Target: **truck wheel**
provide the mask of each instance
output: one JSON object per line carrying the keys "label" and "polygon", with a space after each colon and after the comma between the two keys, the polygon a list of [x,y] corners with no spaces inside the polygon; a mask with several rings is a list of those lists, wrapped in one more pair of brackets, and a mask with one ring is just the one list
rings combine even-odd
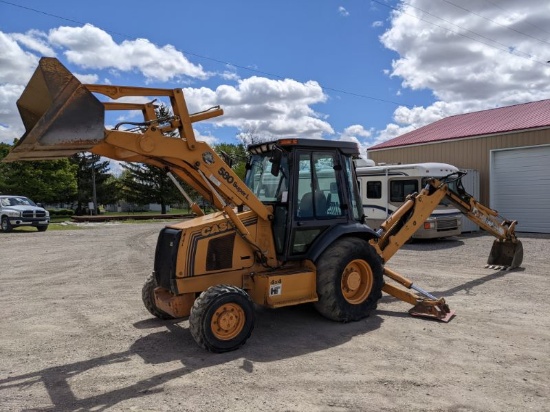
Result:
{"label": "truck wheel", "polygon": [[42,226],[37,226],[37,230],[40,232],[43,232],[47,230],[48,226],[49,225],[40,225]]}
{"label": "truck wheel", "polygon": [[189,322],[189,327],[191,334],[199,346],[212,352],[220,353],[235,350],[242,346],[250,336],[254,327],[255,319],[255,314],[253,302],[245,291],[235,286],[223,285],[210,286],[196,299],[190,313]]}
{"label": "truck wheel", "polygon": [[12,226],[7,216],[3,216],[1,220],[1,227],[2,231],[7,233],[12,231]]}
{"label": "truck wheel", "polygon": [[322,254],[317,263],[317,292],[319,300],[315,304],[317,311],[327,318],[336,321],[346,322],[359,320],[368,316],[377,306],[377,302],[382,297],[383,277],[383,269],[381,260],[372,247],[365,240],[354,238],[345,238],[337,241]]}
{"label": "truck wheel", "polygon": [[142,298],[145,308],[154,316],[160,319],[166,320],[167,319],[173,319],[175,318],[166,313],[158,308],[155,303],[154,294],[154,290],[157,286],[156,280],[153,274],[150,274],[142,288]]}

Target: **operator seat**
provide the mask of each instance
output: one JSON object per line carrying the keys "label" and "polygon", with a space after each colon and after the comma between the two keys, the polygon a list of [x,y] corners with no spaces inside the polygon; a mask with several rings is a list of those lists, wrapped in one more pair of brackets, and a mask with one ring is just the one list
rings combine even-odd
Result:
{"label": "operator seat", "polygon": [[314,201],[315,205],[316,216],[326,216],[326,200],[325,196],[322,191],[318,190],[313,191],[315,192],[308,192],[303,195],[300,201],[299,208],[299,217],[314,217]]}

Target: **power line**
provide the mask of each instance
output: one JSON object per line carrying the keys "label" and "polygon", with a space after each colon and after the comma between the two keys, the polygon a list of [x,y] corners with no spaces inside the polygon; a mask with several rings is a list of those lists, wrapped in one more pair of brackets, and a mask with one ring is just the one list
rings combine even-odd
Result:
{"label": "power line", "polygon": [[538,41],[545,44],[550,45],[550,42],[543,40],[531,35],[515,29],[511,27],[501,24],[496,21],[486,17],[466,8],[456,4],[448,0],[440,0],[447,3],[453,6],[469,13],[477,16],[483,19],[501,27],[514,32],[520,34]]}
{"label": "power line", "polygon": [[[270,77],[280,79],[285,79],[285,77],[280,75],[264,71],[209,57],[193,52],[181,49],[183,53],[220,64],[233,66],[240,69]],[[361,94],[319,84],[322,90],[335,92],[361,98],[392,104],[398,106],[404,106],[410,108],[414,106],[405,103],[401,103],[386,99]],[[0,3],[6,4],[23,9],[80,25],[85,25],[87,23],[72,19],[67,18],[40,10],[29,7],[23,6],[4,0],[0,0]],[[107,33],[121,37],[125,39],[130,39],[134,37],[127,34],[105,29],[101,29]]]}
{"label": "power line", "polygon": [[[377,0],[370,0],[372,2],[399,12],[427,23],[434,26],[452,33],[469,39],[500,51],[503,51],[516,57],[522,58],[547,67],[547,63],[532,58],[530,54],[521,51],[516,48],[507,45],[475,32],[471,30],[467,29],[435,15],[429,12],[405,2],[401,3],[415,9],[451,25],[497,44],[504,47],[504,48],[497,47],[484,41],[475,38],[440,25],[413,14],[408,13],[402,9],[397,8],[393,6],[385,4]],[[509,50],[513,50],[522,54],[526,56],[524,56],[514,53]]]}
{"label": "power line", "polygon": [[[550,32],[539,26],[527,21],[523,22],[545,33],[550,34]],[[509,12],[506,10],[498,4],[490,0],[485,0],[485,1],[502,10],[506,12]]]}

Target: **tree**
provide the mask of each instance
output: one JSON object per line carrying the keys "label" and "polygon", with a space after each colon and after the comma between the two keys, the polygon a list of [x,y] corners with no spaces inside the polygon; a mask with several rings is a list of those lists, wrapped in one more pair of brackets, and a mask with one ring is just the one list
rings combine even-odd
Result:
{"label": "tree", "polygon": [[124,171],[121,177],[122,189],[122,195],[127,202],[142,205],[153,203],[157,203],[161,205],[161,213],[166,214],[168,205],[172,203],[180,200],[181,196],[179,192],[167,175],[165,171],[157,167],[151,165],[135,163],[136,164],[124,163],[122,165]]}
{"label": "tree", "polygon": [[[0,163],[0,193],[26,196],[37,202],[49,204],[56,203],[65,203],[73,201],[77,193],[76,170],[74,166],[70,163],[68,159],[41,161]],[[11,145],[4,143],[0,143],[0,159],[4,158],[12,147]]]}
{"label": "tree", "polygon": [[259,143],[264,143],[273,139],[269,136],[261,136],[259,131],[257,127],[251,127],[237,134],[236,137],[243,145],[246,149],[250,145],[258,144]]}
{"label": "tree", "polygon": [[[77,205],[75,213],[78,215],[84,214],[89,202],[94,201],[94,187],[95,185],[96,198],[97,202],[96,207],[100,204],[111,204],[117,202],[119,195],[116,186],[116,180],[112,179],[109,170],[109,160],[102,161],[99,155],[88,153],[77,153],[71,157],[71,162],[75,165],[77,184],[78,189],[76,199]],[[95,215],[98,211],[96,208]]]}
{"label": "tree", "polygon": [[[165,214],[167,210],[167,206],[176,202],[181,202],[182,196],[177,188],[169,178],[164,170],[155,166],[144,164],[128,164],[121,164],[124,170],[121,179],[121,189],[122,195],[127,202],[142,205],[153,203],[157,203],[161,205],[161,213]],[[160,120],[159,126],[168,125],[172,114],[169,108],[162,103],[155,110],[157,118]],[[197,193],[187,185],[180,182],[187,193],[193,198],[197,198]],[[179,138],[176,130],[165,134],[168,137]]]}
{"label": "tree", "polygon": [[222,143],[215,146],[214,149],[226,162],[230,164],[234,172],[243,180],[246,172],[245,168],[247,155],[245,147],[243,144],[238,144]]}

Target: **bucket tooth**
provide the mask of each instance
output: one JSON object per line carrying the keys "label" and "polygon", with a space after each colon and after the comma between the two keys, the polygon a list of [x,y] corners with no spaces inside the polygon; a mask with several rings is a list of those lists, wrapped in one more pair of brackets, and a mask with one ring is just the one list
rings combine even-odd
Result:
{"label": "bucket tooth", "polygon": [[20,98],[17,102],[17,106],[26,131],[16,145],[4,160],[8,161],[55,159],[69,156],[77,152],[89,150],[104,139],[104,106],[81,82],[55,58],[41,58],[38,66]]}

